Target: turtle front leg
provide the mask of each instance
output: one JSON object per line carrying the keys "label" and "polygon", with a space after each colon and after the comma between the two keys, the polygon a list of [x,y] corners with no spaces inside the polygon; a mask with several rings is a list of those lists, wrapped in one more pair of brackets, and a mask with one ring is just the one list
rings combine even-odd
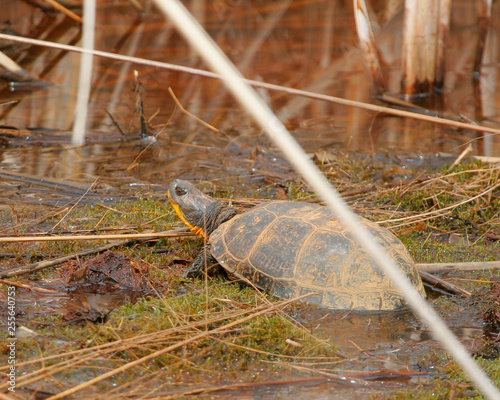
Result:
{"label": "turtle front leg", "polygon": [[211,255],[209,245],[205,245],[201,250],[191,265],[188,269],[183,272],[183,277],[196,278],[203,277],[205,273],[210,276],[215,276],[226,275],[223,269],[215,258]]}

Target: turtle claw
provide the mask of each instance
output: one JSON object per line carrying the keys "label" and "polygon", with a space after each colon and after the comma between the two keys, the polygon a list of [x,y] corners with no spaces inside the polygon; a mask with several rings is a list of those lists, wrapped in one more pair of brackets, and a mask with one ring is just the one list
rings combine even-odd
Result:
{"label": "turtle claw", "polygon": [[200,271],[194,271],[192,266],[187,269],[183,271],[182,278],[195,278],[200,275]]}

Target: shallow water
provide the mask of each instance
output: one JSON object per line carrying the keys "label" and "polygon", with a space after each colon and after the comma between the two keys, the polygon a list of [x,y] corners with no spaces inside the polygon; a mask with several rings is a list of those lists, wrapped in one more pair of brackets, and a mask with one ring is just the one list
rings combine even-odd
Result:
{"label": "shallow water", "polygon": [[[83,180],[90,175],[158,184],[176,177],[221,180],[223,184],[236,183],[233,177],[241,175],[263,181],[266,175],[279,181],[289,168],[280,155],[230,96],[219,81],[190,74],[137,65],[98,57],[94,57],[93,84],[89,107],[87,146],[70,152],[68,145],[74,116],[80,55],[59,50],[17,44],[4,50],[25,68],[42,79],[46,86],[21,84],[5,85],[4,98],[18,98],[18,102],[0,107],[1,127],[8,129],[1,136],[0,168],[39,175]],[[193,13],[248,78],[366,102],[378,102],[371,97],[362,57],[357,45],[350,2],[322,0],[299,2],[284,0],[266,4],[235,1],[209,3],[194,1],[188,3]],[[323,151],[366,153],[409,153],[414,155],[444,153],[459,154],[471,140],[475,154],[493,156],[500,155],[500,138],[409,119],[377,114],[363,110],[262,89],[258,90],[308,152]],[[470,73],[476,37],[474,6],[467,1],[453,5],[445,94],[434,102],[435,109],[453,115],[463,114],[472,120],[483,120],[487,124],[498,124],[500,112],[497,53],[498,49],[498,20],[493,20],[483,69],[481,98],[475,97]],[[204,65],[160,13],[147,1],[145,14],[138,13],[126,0],[99,3],[96,35],[96,49],[205,69]],[[2,18],[11,22],[11,29],[23,35],[62,43],[79,44],[79,25],[57,13],[49,15],[22,2],[7,7],[11,14]],[[389,93],[399,93],[402,9],[381,1],[373,4],[373,19],[379,23],[377,38],[384,60]],[[148,122],[147,139],[141,138],[140,123],[136,105],[134,70],[138,71],[141,83],[145,117]],[[175,110],[175,103],[167,90],[170,86],[187,111],[217,128],[219,132],[211,131],[192,118]],[[27,18],[20,15],[29,15],[34,24],[27,27]],[[114,118],[122,134],[109,116]]]}

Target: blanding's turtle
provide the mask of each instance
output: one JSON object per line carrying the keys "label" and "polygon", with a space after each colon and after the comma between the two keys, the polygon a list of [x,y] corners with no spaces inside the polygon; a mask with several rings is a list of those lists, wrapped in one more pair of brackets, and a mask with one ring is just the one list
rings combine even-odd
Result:
{"label": "blanding's turtle", "polygon": [[[280,298],[290,298],[309,293],[316,293],[307,298],[308,302],[334,309],[347,309],[372,311],[401,309],[405,307],[404,297],[396,286],[374,263],[371,258],[355,241],[350,233],[337,221],[326,207],[303,202],[283,201],[269,201],[238,215],[232,207],[219,200],[209,197],[187,181],[177,179],[172,181],[169,187],[168,197],[177,214],[193,233],[206,241],[206,245],[184,275],[194,277],[201,274],[211,265],[220,265],[228,274],[230,278],[243,280]],[[400,267],[421,294],[425,296],[424,288],[418,272],[410,255],[400,240],[387,230],[363,218],[364,225]]]}

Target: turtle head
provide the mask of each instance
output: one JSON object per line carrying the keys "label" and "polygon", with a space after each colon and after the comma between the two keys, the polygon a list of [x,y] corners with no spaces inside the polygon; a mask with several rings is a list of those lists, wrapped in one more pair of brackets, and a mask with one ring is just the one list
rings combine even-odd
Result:
{"label": "turtle head", "polygon": [[213,198],[203,193],[190,183],[186,181],[175,179],[169,184],[168,195],[169,201],[179,217],[193,233],[199,237],[207,240],[212,232],[223,222],[231,218],[236,214],[233,208],[227,206],[221,201]]}

